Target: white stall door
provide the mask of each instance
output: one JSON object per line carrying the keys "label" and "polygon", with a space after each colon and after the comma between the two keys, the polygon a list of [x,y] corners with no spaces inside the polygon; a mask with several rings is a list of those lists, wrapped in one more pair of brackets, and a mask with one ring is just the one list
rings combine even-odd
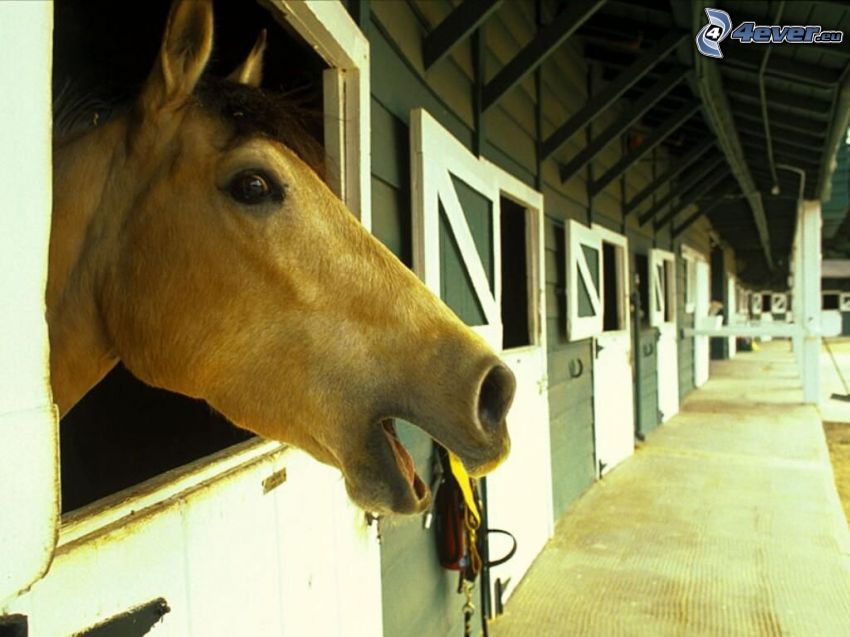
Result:
{"label": "white stall door", "polygon": [[630,363],[631,337],[627,330],[611,333],[601,333],[595,340],[595,355],[593,380],[596,462],[598,475],[604,475],[634,452],[634,420],[632,368]]}

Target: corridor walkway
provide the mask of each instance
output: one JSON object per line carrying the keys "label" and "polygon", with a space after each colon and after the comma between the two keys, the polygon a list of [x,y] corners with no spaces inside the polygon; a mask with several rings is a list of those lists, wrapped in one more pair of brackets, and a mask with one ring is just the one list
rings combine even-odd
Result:
{"label": "corridor walkway", "polygon": [[832,481],[832,473],[817,409],[800,405],[800,385],[787,342],[764,343],[764,350],[712,364],[712,380],[687,398],[680,414],[653,432],[635,454],[589,490],[559,521],[555,534],[507,604],[505,614],[490,623],[492,637],[550,636],[693,635],[720,637],[743,635],[850,636],[850,536]]}

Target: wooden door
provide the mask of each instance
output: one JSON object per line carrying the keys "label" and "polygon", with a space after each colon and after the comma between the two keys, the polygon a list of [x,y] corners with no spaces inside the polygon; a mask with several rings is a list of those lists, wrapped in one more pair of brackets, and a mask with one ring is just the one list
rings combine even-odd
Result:
{"label": "wooden door", "polygon": [[634,452],[634,412],[632,370],[632,347],[628,292],[629,271],[628,264],[628,244],[626,237],[595,224],[591,230],[599,239],[601,266],[599,293],[600,303],[601,329],[594,339],[593,386],[595,452],[597,472],[600,476],[608,472]]}
{"label": "wooden door", "polygon": [[657,349],[658,381],[658,404],[662,423],[678,413],[679,407],[677,336],[675,278],[675,254],[659,249],[653,249],[650,256],[651,298],[650,318],[652,325],[659,330]]}

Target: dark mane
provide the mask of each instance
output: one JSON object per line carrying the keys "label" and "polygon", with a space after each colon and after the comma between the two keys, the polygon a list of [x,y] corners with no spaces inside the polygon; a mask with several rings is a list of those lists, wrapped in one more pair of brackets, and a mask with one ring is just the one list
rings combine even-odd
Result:
{"label": "dark mane", "polygon": [[[233,127],[235,138],[244,138],[258,135],[282,142],[294,152],[324,179],[325,175],[324,148],[319,141],[322,133],[322,115],[301,105],[297,99],[287,94],[272,92],[213,77],[204,77],[196,89],[194,96],[199,106],[207,112],[228,122]],[[96,127],[129,110],[135,100],[125,97],[105,98],[95,93],[84,92],[66,82],[53,101],[53,136],[55,141],[61,141]]]}
{"label": "dark mane", "polygon": [[324,148],[317,139],[321,132],[322,115],[300,105],[297,100],[287,94],[271,92],[218,78],[206,77],[196,89],[195,96],[200,107],[212,115],[226,120],[233,128],[236,138],[260,136],[279,141],[288,147],[320,175],[324,179]]}
{"label": "dark mane", "polygon": [[129,100],[117,98],[109,98],[86,89],[67,80],[54,95],[52,106],[53,134],[53,141],[58,142],[101,125],[117,114],[125,111]]}

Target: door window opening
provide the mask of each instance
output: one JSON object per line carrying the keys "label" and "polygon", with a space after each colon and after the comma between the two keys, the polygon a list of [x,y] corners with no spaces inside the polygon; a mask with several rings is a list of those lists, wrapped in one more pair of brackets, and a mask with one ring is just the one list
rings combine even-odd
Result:
{"label": "door window opening", "polygon": [[603,240],[602,247],[603,271],[603,331],[617,331],[625,329],[626,314],[623,304],[623,296],[622,291],[625,283],[622,263],[624,255],[621,247]]}
{"label": "door window opening", "polygon": [[527,212],[525,208],[505,197],[500,197],[501,280],[501,313],[503,325],[503,348],[507,349],[531,345],[533,341],[531,330],[533,305],[530,301],[529,289],[531,284],[529,273],[528,237]]}
{"label": "door window opening", "polygon": [[697,272],[696,261],[691,258],[683,258],[684,265],[685,283],[685,313],[693,313],[695,310],[696,295],[697,279]]}
{"label": "door window opening", "polygon": [[635,253],[636,284],[640,302],[640,311],[639,320],[641,328],[646,328],[650,326],[650,292],[649,259],[647,254]]}
{"label": "door window opening", "polygon": [[822,309],[827,310],[839,310],[839,297],[838,293],[824,293],[822,297]]}
{"label": "door window opening", "polygon": [[673,322],[675,318],[674,314],[675,310],[675,299],[673,296],[673,287],[672,283],[674,279],[674,274],[673,270],[674,264],[671,260],[664,260],[662,265],[663,271],[662,275],[664,302],[664,322],[668,323]]}

